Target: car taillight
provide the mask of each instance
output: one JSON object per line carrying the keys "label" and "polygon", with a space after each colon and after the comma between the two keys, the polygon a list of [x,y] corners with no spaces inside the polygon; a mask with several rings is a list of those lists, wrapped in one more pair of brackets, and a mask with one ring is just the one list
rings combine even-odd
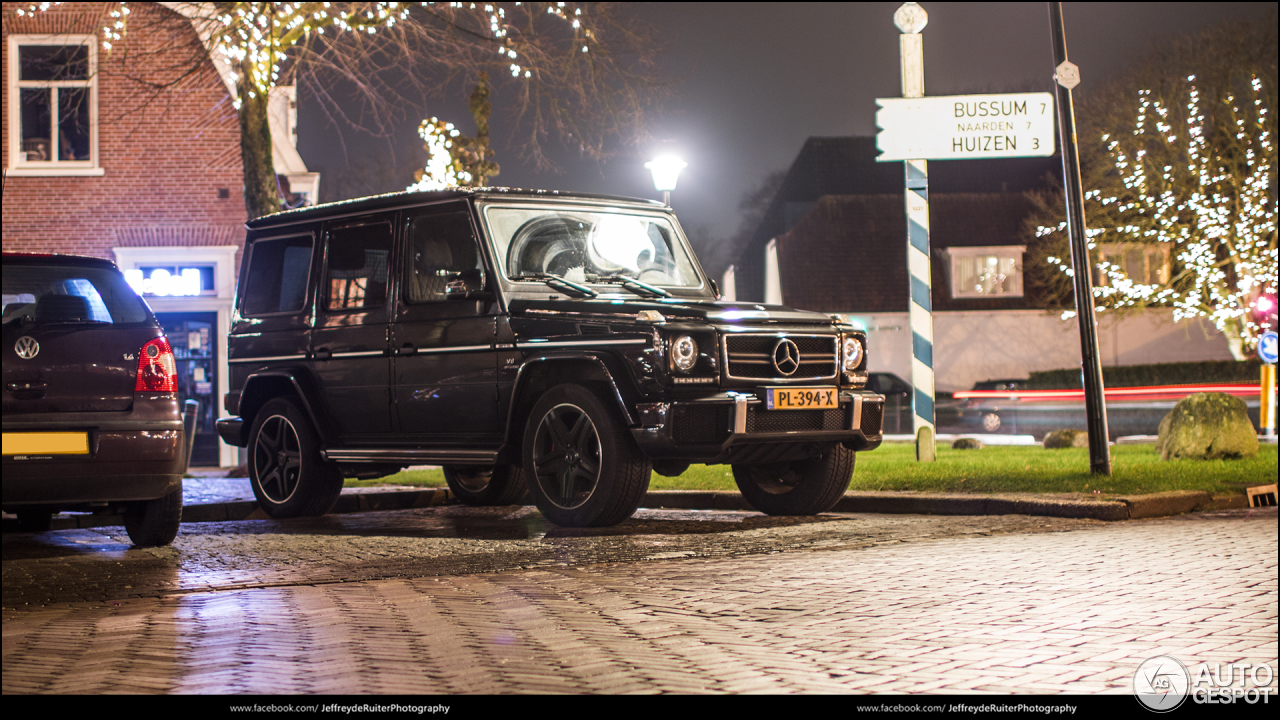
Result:
{"label": "car taillight", "polygon": [[176,360],[166,336],[149,340],[140,350],[135,392],[176,393],[178,389],[177,385]]}

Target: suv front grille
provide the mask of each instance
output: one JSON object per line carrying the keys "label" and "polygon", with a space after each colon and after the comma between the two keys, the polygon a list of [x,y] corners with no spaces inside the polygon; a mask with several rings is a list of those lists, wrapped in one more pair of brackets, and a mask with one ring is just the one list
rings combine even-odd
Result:
{"label": "suv front grille", "polygon": [[[789,382],[834,379],[837,373],[837,338],[831,335],[727,334],[724,338],[724,346],[727,374],[730,379],[763,380],[774,382]],[[799,353],[799,365],[795,372],[789,375],[779,371],[774,361],[774,350],[779,341],[784,337],[794,342]]]}

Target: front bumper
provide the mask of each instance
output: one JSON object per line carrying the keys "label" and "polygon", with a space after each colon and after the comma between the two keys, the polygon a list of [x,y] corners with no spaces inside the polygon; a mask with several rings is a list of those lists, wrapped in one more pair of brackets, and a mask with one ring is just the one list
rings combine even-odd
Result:
{"label": "front bumper", "polygon": [[175,400],[136,402],[133,411],[125,413],[60,413],[56,416],[6,416],[2,431],[7,435],[35,432],[84,432],[88,439],[88,453],[59,455],[19,454],[3,456],[3,505],[6,510],[16,506],[67,509],[93,503],[142,501],[160,498],[180,488],[186,462],[183,424]]}
{"label": "front bumper", "polygon": [[884,397],[868,391],[842,390],[838,410],[765,410],[763,400],[754,392],[726,392],[694,400],[641,404],[637,410],[642,424],[631,431],[642,452],[652,459],[668,459],[711,464],[741,462],[763,462],[784,459],[793,454],[804,454],[812,445],[840,443],[855,451],[872,450],[881,444]]}

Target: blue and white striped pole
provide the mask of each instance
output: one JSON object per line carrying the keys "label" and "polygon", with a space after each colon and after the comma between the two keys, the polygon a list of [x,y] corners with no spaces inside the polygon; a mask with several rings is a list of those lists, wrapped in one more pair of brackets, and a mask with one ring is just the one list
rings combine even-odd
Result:
{"label": "blue and white striped pole", "polygon": [[[910,289],[909,314],[912,339],[913,430],[916,441],[916,457],[919,462],[936,461],[933,352],[933,331],[931,301],[931,265],[930,260],[927,159],[905,160],[905,197],[907,228],[907,262]],[[906,2],[895,12],[894,21],[902,33],[900,39],[903,98],[924,97],[922,38],[920,32],[927,23],[927,14],[916,2]]]}

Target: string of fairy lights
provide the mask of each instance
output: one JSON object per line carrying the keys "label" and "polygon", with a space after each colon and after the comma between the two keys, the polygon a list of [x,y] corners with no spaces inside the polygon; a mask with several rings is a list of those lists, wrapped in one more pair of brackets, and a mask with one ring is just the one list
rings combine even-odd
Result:
{"label": "string of fairy lights", "polygon": [[[1101,190],[1086,191],[1085,200],[1094,204],[1097,227],[1088,229],[1089,249],[1096,250],[1100,245],[1167,248],[1177,263],[1176,277],[1159,283],[1131,277],[1125,268],[1104,258],[1095,264],[1104,281],[1093,289],[1098,310],[1157,305],[1172,307],[1174,320],[1207,316],[1221,332],[1235,335],[1250,349],[1265,329],[1255,320],[1255,310],[1268,310],[1277,292],[1276,212],[1271,192],[1275,153],[1260,79],[1251,78],[1251,113],[1242,112],[1237,98],[1229,93],[1223,100],[1234,142],[1243,152],[1230,152],[1208,145],[1210,131],[1194,75],[1187,77],[1185,136],[1181,143],[1169,109],[1148,90],[1139,91],[1137,116],[1131,140],[1102,135],[1125,192],[1104,197]],[[1038,238],[1067,229],[1065,221],[1054,227],[1037,227]],[[1048,257],[1064,274],[1073,275],[1073,270],[1062,258]],[[1150,149],[1167,149],[1172,160],[1156,162]]]}

